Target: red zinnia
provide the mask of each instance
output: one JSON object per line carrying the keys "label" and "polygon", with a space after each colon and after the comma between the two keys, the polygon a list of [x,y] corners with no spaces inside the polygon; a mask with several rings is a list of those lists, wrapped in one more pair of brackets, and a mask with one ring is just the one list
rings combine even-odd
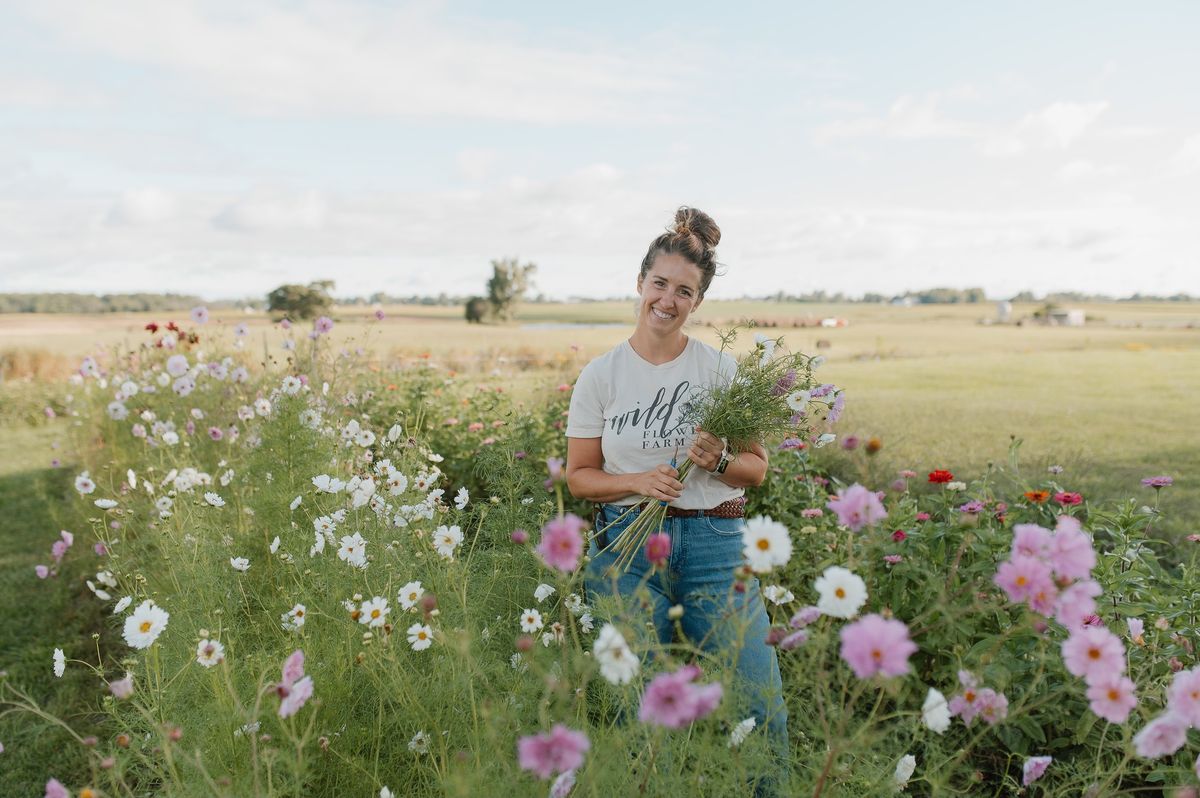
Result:
{"label": "red zinnia", "polygon": [[893,541],[897,542],[901,542],[905,540],[907,536],[905,532],[901,529],[893,531],[892,537]]}
{"label": "red zinnia", "polygon": [[1064,492],[1059,492],[1054,495],[1055,501],[1065,506],[1071,506],[1080,504],[1084,500],[1080,493]]}
{"label": "red zinnia", "polygon": [[159,328],[158,324],[154,322],[150,322],[145,325],[144,329],[148,331],[153,334],[157,332]]}
{"label": "red zinnia", "polygon": [[953,474],[947,470],[939,470],[941,469],[932,471],[928,475],[928,482],[936,484],[948,483],[954,479]]}

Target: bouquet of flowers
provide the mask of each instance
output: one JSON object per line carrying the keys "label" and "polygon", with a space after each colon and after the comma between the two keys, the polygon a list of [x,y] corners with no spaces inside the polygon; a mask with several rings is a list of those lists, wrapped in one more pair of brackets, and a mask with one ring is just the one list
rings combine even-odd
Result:
{"label": "bouquet of flowers", "polygon": [[[843,392],[833,385],[817,383],[813,374],[824,358],[786,351],[781,338],[773,339],[757,333],[755,347],[738,361],[733,378],[726,384],[707,388],[694,397],[684,410],[683,421],[723,439],[733,454],[749,451],[755,443],[782,441],[781,448],[797,449],[805,445],[822,446],[835,438],[827,429],[841,415],[845,401]],[[622,521],[631,513],[637,513],[636,519],[608,546],[620,554],[614,566],[624,572],[652,533],[660,531],[667,512],[667,503],[648,498],[634,504],[606,529]],[[685,481],[693,466],[692,460],[685,458],[682,463],[670,462],[678,471],[679,481]],[[723,353],[736,338],[737,328],[720,333]],[[820,424],[826,425],[826,432],[816,432]]]}

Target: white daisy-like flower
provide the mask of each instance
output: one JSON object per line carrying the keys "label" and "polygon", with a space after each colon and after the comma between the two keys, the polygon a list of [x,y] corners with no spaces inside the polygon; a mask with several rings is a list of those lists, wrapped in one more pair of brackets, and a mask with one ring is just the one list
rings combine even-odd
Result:
{"label": "white daisy-like flower", "polygon": [[271,410],[271,405],[270,401],[264,398],[259,398],[254,403],[254,409],[256,414],[261,417],[264,417],[270,414]]}
{"label": "white daisy-like flower", "polygon": [[228,469],[222,473],[219,478],[219,484],[223,487],[227,487],[232,481],[236,473],[231,469]]}
{"label": "white daisy-like flower", "polygon": [[205,501],[210,505],[217,508],[224,507],[225,503],[224,499],[218,494],[210,491],[205,493],[204,496]]}
{"label": "white daisy-like flower", "polygon": [[556,590],[553,586],[543,583],[538,585],[534,592],[534,596],[538,603],[542,603],[547,598],[555,593]]}
{"label": "white daisy-like flower", "polygon": [[424,594],[424,590],[420,581],[412,581],[401,587],[398,593],[398,600],[404,610],[408,610],[413,609]]}
{"label": "white daisy-like flower", "polygon": [[248,571],[250,564],[249,559],[242,557],[232,557],[230,560],[230,565],[236,570],[240,572],[244,572]]}
{"label": "white daisy-like flower", "polygon": [[618,629],[609,622],[601,628],[593,647],[593,655],[600,667],[601,675],[610,683],[620,685],[629,683],[640,671],[640,661],[630,648]]}
{"label": "white daisy-like flower", "polygon": [[338,493],[345,487],[345,483],[338,479],[325,474],[321,474],[312,478],[312,483],[319,491],[334,494]]}
{"label": "white daisy-like flower", "polygon": [[319,529],[315,531],[315,536],[314,545],[310,547],[310,557],[314,557],[323,552],[326,544],[326,538]]}
{"label": "white daisy-like flower", "polygon": [[108,587],[113,588],[118,586],[116,579],[110,571],[103,570],[96,573],[96,581]]}
{"label": "white daisy-like flower", "polygon": [[467,506],[469,499],[469,494],[466,487],[461,487],[454,497],[455,505],[458,510],[463,510]]}
{"label": "white daisy-like flower", "polygon": [[408,488],[408,478],[402,473],[395,470],[389,470],[387,477],[387,484],[389,492],[392,496],[398,496],[403,494]]}
{"label": "white daisy-like flower", "polygon": [[97,587],[95,583],[91,580],[85,580],[87,587],[101,600],[106,601],[111,599],[111,595],[102,588]]}
{"label": "white daisy-like flower", "polygon": [[320,426],[321,418],[319,411],[310,408],[303,411],[299,414],[299,420],[302,425],[310,429],[316,429]]}
{"label": "white daisy-like flower", "polygon": [[817,607],[823,614],[844,619],[853,618],[866,601],[868,596],[865,582],[857,575],[845,568],[838,566],[829,566],[813,585],[820,595]]}
{"label": "white daisy-like flower", "polygon": [[789,532],[785,526],[765,516],[757,516],[746,521],[743,530],[743,553],[751,569],[757,573],[770,572],[774,567],[785,565],[790,559],[792,552],[792,543]]}
{"label": "white daisy-like flower", "polygon": [[966,490],[966,483],[959,481],[952,481],[945,484],[945,490],[955,492],[960,492]]}
{"label": "white daisy-like flower", "polygon": [[53,671],[55,676],[60,678],[64,675],[65,669],[65,654],[61,648],[55,648],[53,652]]}
{"label": "white daisy-like flower", "polygon": [[584,602],[582,597],[577,593],[570,593],[564,601],[566,608],[574,615],[579,616],[588,608]]}
{"label": "white daisy-like flower", "polygon": [[414,651],[419,651],[427,649],[432,645],[433,637],[433,633],[431,627],[427,625],[416,623],[409,627],[407,631],[407,639]]}
{"label": "white daisy-like flower", "polygon": [[367,625],[372,628],[377,628],[383,626],[386,622],[386,617],[390,610],[387,599],[383,597],[375,596],[370,600],[363,603],[361,607],[361,613],[359,617],[359,623]]}
{"label": "white daisy-like flower", "polygon": [[904,790],[915,769],[916,763],[915,757],[911,754],[907,754],[899,760],[896,766],[894,774],[894,783],[897,790]]}
{"label": "white daisy-like flower", "polygon": [[798,413],[806,411],[811,395],[809,391],[796,391],[789,394],[786,398],[786,402],[789,408],[794,412]]}
{"label": "white daisy-like flower", "polygon": [[524,609],[520,617],[520,626],[523,632],[532,634],[541,630],[544,625],[541,613],[535,609]]}
{"label": "white daisy-like flower", "polygon": [[106,411],[109,417],[114,420],[119,421],[123,420],[128,417],[128,410],[124,403],[120,401],[113,401],[107,405]]}
{"label": "white daisy-like flower", "polygon": [[770,362],[774,354],[775,349],[777,345],[777,341],[761,333],[756,333],[754,337],[756,345],[760,345],[764,348],[760,360],[760,364],[765,365]]}
{"label": "white daisy-like flower", "polygon": [[289,505],[289,509],[293,511],[297,509],[301,505],[302,501],[302,495],[297,495]]}
{"label": "white daisy-like flower", "polygon": [[794,594],[789,590],[779,585],[770,585],[762,588],[762,596],[776,605],[782,605],[790,602],[794,600]]}
{"label": "white daisy-like flower", "polygon": [[366,542],[358,532],[351,536],[343,536],[340,541],[340,546],[338,552],[338,558],[357,567],[364,567],[366,563]]}
{"label": "white daisy-like flower", "polygon": [[393,794],[389,788],[385,784],[381,789],[379,794],[379,798],[394,798]]}
{"label": "white daisy-like flower", "polygon": [[151,600],[144,600],[124,622],[123,636],[128,645],[136,649],[145,649],[152,645],[169,623],[169,613],[159,607]]}
{"label": "white daisy-like flower", "polygon": [[115,500],[109,499],[98,499],[93,502],[95,506],[101,509],[106,510],[115,508],[118,504]]}
{"label": "white daisy-like flower", "polygon": [[296,631],[304,625],[306,617],[306,606],[297,602],[292,609],[286,612],[281,615],[281,625],[285,631]]}
{"label": "white daisy-like flower", "polygon": [[270,553],[275,554],[278,550],[281,544],[280,536],[275,536],[270,545],[269,548]]}
{"label": "white daisy-like flower", "polygon": [[755,716],[750,716],[737,724],[730,733],[730,738],[728,744],[729,747],[737,747],[741,745],[756,726],[757,722]]}
{"label": "white daisy-like flower", "polygon": [[372,431],[365,429],[360,429],[353,439],[357,445],[364,448],[371,446],[375,441],[375,436]]}
{"label": "white daisy-like flower", "polygon": [[926,727],[938,734],[944,733],[951,726],[951,715],[946,697],[938,690],[930,688],[922,708],[922,721]]}
{"label": "white daisy-like flower", "polygon": [[580,617],[579,621],[581,630],[586,633],[590,633],[594,628],[594,619],[590,612],[584,612]]}
{"label": "white daisy-like flower", "polygon": [[286,375],[281,382],[281,390],[288,395],[294,395],[300,392],[303,386],[302,381],[293,375]]}
{"label": "white daisy-like flower", "polygon": [[832,433],[823,433],[813,444],[815,448],[822,448],[835,440],[836,440],[836,434]]}
{"label": "white daisy-like flower", "polygon": [[203,639],[198,642],[196,653],[197,662],[206,668],[210,668],[215,666],[224,660],[225,650],[223,644],[215,640]]}
{"label": "white daisy-like flower", "polygon": [[132,596],[124,596],[117,602],[112,611],[114,615],[119,614],[129,607],[132,602]]}
{"label": "white daisy-like flower", "polygon": [[138,481],[135,472],[131,469],[127,469],[126,475],[127,481],[131,490],[136,490],[138,485]]}
{"label": "white daisy-like flower", "polygon": [[456,550],[463,540],[463,533],[457,525],[448,526],[442,525],[433,532],[433,545],[438,554],[446,560],[452,560]]}
{"label": "white daisy-like flower", "polygon": [[189,369],[187,357],[181,354],[175,354],[168,358],[166,362],[166,371],[172,377],[179,377],[187,373]]}
{"label": "white daisy-like flower", "polygon": [[430,740],[429,735],[422,730],[417,732],[409,742],[408,745],[409,750],[418,754],[424,754],[428,753]]}
{"label": "white daisy-like flower", "polygon": [[82,495],[90,494],[95,491],[96,486],[93,480],[91,479],[88,471],[84,471],[75,478],[75,489]]}

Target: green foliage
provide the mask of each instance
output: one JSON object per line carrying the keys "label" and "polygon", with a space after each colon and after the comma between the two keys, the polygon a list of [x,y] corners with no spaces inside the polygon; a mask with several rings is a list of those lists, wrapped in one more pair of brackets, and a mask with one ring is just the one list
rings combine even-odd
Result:
{"label": "green foliage", "polygon": [[520,264],[517,258],[504,258],[491,261],[493,273],[487,283],[487,301],[493,317],[500,321],[507,321],[511,319],[529,287],[537,267],[532,263]]}
{"label": "green foliage", "polygon": [[482,323],[488,311],[489,307],[488,303],[484,298],[475,296],[468,299],[465,304],[464,309],[465,320],[469,323]]}
{"label": "green foliage", "polygon": [[279,316],[300,320],[312,319],[328,313],[333,303],[330,293],[334,285],[333,281],[324,280],[313,282],[307,285],[287,284],[278,287],[267,294],[268,311]]}

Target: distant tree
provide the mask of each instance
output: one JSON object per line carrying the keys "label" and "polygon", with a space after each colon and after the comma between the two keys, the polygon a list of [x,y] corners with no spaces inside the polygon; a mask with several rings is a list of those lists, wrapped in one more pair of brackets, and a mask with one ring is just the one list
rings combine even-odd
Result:
{"label": "distant tree", "polygon": [[482,297],[477,296],[469,298],[465,304],[465,318],[468,323],[482,323],[489,309],[489,303]]}
{"label": "distant tree", "polygon": [[319,280],[306,285],[288,284],[280,286],[269,293],[267,297],[269,312],[299,320],[315,318],[328,312],[332,305],[332,299],[330,295],[335,283],[329,280]]}
{"label": "distant tree", "polygon": [[513,316],[517,306],[530,286],[537,265],[530,263],[520,265],[517,258],[506,258],[492,261],[493,274],[487,283],[487,299],[493,318],[502,321],[509,321]]}

